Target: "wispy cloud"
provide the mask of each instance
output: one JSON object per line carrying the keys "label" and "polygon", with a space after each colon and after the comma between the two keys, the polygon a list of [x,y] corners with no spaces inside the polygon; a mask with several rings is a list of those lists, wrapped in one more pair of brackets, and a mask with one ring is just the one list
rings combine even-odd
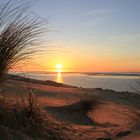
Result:
{"label": "wispy cloud", "polygon": [[93,40],[96,40],[98,38],[95,36],[91,36],[92,41]]}
{"label": "wispy cloud", "polygon": [[98,9],[91,9],[87,14],[88,16],[97,17],[95,18],[108,16],[112,13],[112,9],[106,8],[100,8]]}
{"label": "wispy cloud", "polygon": [[99,8],[97,9],[91,9],[86,13],[86,17],[89,19],[86,21],[86,24],[91,25],[96,24],[103,21],[113,13],[113,10],[108,8],[104,9],[106,8]]}
{"label": "wispy cloud", "polygon": [[139,39],[140,41],[140,34],[139,33],[137,34],[130,33],[132,34],[120,34],[116,35],[114,34],[106,35],[105,34],[104,39],[112,41],[115,41],[120,42],[118,41],[123,42],[129,42],[136,41],[134,42],[139,41],[140,43]]}

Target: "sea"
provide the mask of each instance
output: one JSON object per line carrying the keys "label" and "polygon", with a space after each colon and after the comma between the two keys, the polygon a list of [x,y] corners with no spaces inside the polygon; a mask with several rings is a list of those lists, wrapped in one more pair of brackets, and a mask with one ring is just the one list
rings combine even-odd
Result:
{"label": "sea", "polygon": [[22,76],[34,79],[47,81],[45,80],[51,80],[56,82],[63,83],[69,85],[86,88],[96,88],[109,89],[117,91],[122,91],[135,92],[140,91],[140,73],[102,73],[87,73],[69,72],[60,72],[50,73],[40,72],[36,73],[34,72],[30,72],[28,73],[20,73],[20,76]]}

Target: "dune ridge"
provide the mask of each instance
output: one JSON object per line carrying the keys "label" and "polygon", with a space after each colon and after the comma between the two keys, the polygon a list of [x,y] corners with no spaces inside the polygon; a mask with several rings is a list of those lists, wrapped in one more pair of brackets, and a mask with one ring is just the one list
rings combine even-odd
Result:
{"label": "dune ridge", "polygon": [[[20,100],[21,93],[24,97],[28,92],[29,87],[38,99],[39,106],[44,112],[48,114],[46,118],[47,118],[48,122],[45,127],[46,127],[45,134],[51,130],[51,134],[56,136],[58,140],[60,139],[65,140],[73,140],[77,139],[82,140],[116,140],[114,139],[123,140],[138,140],[140,137],[140,123],[139,119],[140,113],[140,95],[132,93],[126,92],[116,92],[111,90],[93,89],[87,89],[75,87],[71,87],[64,84],[58,86],[56,82],[48,83],[43,82],[35,80],[35,82],[31,81],[33,80],[28,81],[22,77],[18,77],[12,78],[11,77],[3,84],[3,93],[6,97],[12,101],[16,100]],[[5,126],[1,126],[4,130],[4,134],[7,129],[10,131],[10,135],[15,135],[15,130],[11,130],[8,128],[5,128]],[[29,137],[25,132],[21,133],[23,139]],[[17,131],[16,137],[20,133]],[[48,137],[48,139],[52,139],[52,137]]]}

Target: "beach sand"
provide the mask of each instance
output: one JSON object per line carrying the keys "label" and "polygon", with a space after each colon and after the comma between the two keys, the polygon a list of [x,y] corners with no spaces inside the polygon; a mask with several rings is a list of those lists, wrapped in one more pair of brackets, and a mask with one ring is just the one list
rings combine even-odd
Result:
{"label": "beach sand", "polygon": [[75,87],[64,85],[60,85],[54,84],[53,86],[39,81],[28,81],[28,82],[21,78],[20,80],[15,78],[15,80],[11,79],[7,80],[4,84],[3,89],[3,94],[12,100],[18,100],[21,94],[24,96],[28,93],[29,87],[38,98],[39,104],[42,109],[50,115],[49,120],[51,125],[50,128],[59,135],[62,139],[67,140],[127,140],[140,140],[140,95],[135,93],[123,92],[116,92],[111,90],[93,89],[88,89]]}

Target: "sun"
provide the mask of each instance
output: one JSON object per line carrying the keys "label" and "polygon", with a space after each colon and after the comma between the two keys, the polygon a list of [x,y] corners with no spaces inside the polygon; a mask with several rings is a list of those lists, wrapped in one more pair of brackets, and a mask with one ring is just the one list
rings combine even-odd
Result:
{"label": "sun", "polygon": [[61,70],[63,66],[61,65],[63,64],[56,64],[56,66],[57,70]]}

